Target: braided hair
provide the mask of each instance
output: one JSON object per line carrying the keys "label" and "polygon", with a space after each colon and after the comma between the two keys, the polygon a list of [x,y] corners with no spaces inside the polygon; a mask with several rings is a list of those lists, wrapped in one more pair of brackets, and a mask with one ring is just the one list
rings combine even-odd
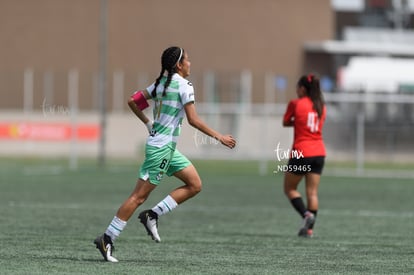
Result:
{"label": "braided hair", "polygon": [[313,104],[313,108],[317,113],[319,118],[321,117],[323,112],[323,108],[325,104],[324,100],[323,95],[320,88],[320,82],[318,78],[312,74],[308,74],[310,75],[304,75],[299,79],[298,83],[298,87],[304,87],[306,91],[307,96],[310,98]]}
{"label": "braided hair", "polygon": [[151,91],[151,95],[154,99],[156,96],[156,90],[165,72],[166,70],[167,72],[167,79],[164,85],[164,89],[162,95],[163,96],[167,95],[166,94],[166,90],[170,84],[172,79],[173,74],[177,72],[177,68],[176,66],[180,61],[181,63],[184,55],[184,49],[177,47],[173,46],[175,47],[170,47],[165,50],[164,51],[161,58],[161,64],[162,66],[161,71],[157,79],[156,79],[154,88],[152,92]]}

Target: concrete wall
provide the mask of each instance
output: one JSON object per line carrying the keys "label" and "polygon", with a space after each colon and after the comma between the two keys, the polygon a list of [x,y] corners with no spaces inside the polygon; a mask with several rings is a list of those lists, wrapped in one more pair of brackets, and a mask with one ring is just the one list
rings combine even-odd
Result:
{"label": "concrete wall", "polygon": [[[305,41],[330,39],[334,37],[334,16],[329,0],[303,0],[295,1],[273,0],[214,0],[204,1],[182,0],[169,1],[157,0],[108,0],[108,75],[117,70],[122,70],[126,73],[125,91],[129,92],[141,87],[137,87],[137,74],[146,74],[150,82],[159,74],[161,53],[167,46],[176,45],[184,47],[190,55],[194,77],[210,70],[222,75],[247,69],[253,71],[254,91],[252,101],[257,102],[263,101],[264,96],[263,77],[266,72],[275,72],[288,78],[290,91],[294,96],[294,86],[297,78],[303,71],[303,45]],[[80,101],[84,110],[89,110],[94,104],[92,98],[93,88],[89,79],[99,70],[99,34],[100,0],[0,0],[0,108],[20,108],[22,100],[22,86],[23,70],[30,66],[35,72],[35,89],[42,91],[43,72],[50,71],[57,75],[54,84],[54,103],[66,105],[67,97],[61,90],[66,84],[65,72],[75,67],[80,71],[81,87]],[[35,92],[35,102],[42,102],[43,96],[40,92]],[[198,85],[199,93],[204,95],[202,85]],[[112,85],[109,77],[108,88]]]}
{"label": "concrete wall", "polygon": [[[289,149],[292,141],[292,132],[288,129],[281,130],[281,117],[264,119],[252,116],[243,116],[238,123],[246,126],[238,127],[237,131],[232,132],[221,121],[209,124],[223,133],[232,134],[238,141],[237,149],[232,150],[228,149],[210,138],[199,132],[184,122],[182,133],[178,145],[179,150],[190,158],[235,159],[275,159],[275,150],[278,144],[285,149]],[[107,141],[106,148],[107,156],[111,158],[130,158],[141,159],[144,154],[143,150],[147,134],[145,126],[132,114],[109,114],[107,124]],[[45,141],[0,139],[0,151],[2,156],[32,156],[55,157],[69,157],[73,152],[80,157],[96,157],[98,153],[98,141],[79,141],[74,145],[71,140],[63,141]],[[49,123],[58,122],[62,123],[71,122],[70,116],[56,114],[52,116],[41,113],[34,113],[29,116],[22,113],[11,112],[1,113],[2,122],[35,122]],[[76,120],[80,123],[94,123],[99,124],[99,116],[95,114],[80,114]],[[201,116],[206,121],[210,120],[207,116]]]}

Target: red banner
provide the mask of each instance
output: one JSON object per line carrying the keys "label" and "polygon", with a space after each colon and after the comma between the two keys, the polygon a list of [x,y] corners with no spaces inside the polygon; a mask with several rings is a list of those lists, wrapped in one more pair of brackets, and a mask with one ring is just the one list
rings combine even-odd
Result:
{"label": "red banner", "polygon": [[15,140],[24,140],[47,141],[67,141],[75,138],[80,141],[97,141],[100,135],[100,127],[96,124],[84,124],[72,125],[69,123],[36,123],[32,122],[24,123],[16,122],[18,123],[0,123],[0,139]]}

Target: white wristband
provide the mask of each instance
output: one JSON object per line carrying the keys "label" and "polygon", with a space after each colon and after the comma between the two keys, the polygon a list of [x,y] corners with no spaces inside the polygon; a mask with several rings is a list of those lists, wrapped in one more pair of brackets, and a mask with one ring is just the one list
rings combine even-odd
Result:
{"label": "white wristband", "polygon": [[153,122],[152,121],[148,121],[146,124],[146,126],[148,130],[149,133],[151,133],[153,126]]}

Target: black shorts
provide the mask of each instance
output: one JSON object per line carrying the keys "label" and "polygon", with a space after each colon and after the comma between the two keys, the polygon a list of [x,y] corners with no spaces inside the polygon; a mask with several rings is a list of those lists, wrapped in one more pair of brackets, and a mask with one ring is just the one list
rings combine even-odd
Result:
{"label": "black shorts", "polygon": [[315,157],[295,158],[290,158],[288,164],[287,171],[298,175],[303,175],[307,173],[309,173],[322,174],[323,166],[324,168],[325,157],[323,156],[315,156]]}

